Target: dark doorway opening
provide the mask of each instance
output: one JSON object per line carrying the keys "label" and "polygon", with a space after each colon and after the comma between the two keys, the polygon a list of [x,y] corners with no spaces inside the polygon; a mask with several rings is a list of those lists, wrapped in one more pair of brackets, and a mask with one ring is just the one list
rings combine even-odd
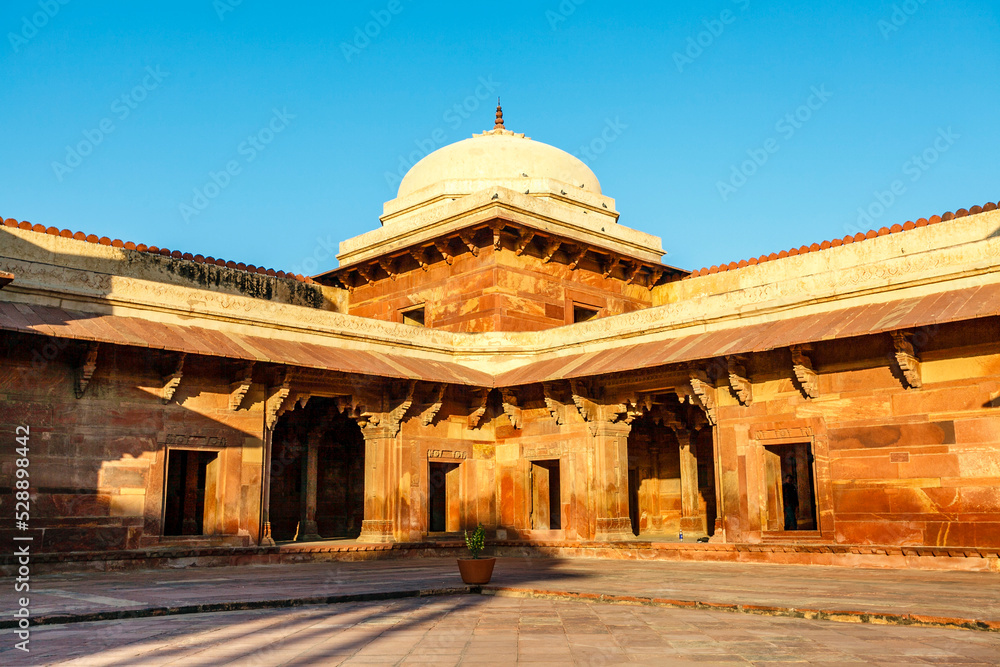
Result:
{"label": "dark doorway opening", "polygon": [[[337,409],[334,399],[315,396],[306,406],[283,414],[272,436],[269,505],[269,517],[273,538],[277,541],[290,541],[303,530],[312,516],[317,534],[323,538],[357,538],[360,533],[364,514],[364,471],[365,445],[360,426]],[[315,457],[315,468],[309,466],[310,449]]]}
{"label": "dark doorway opening", "polygon": [[214,451],[202,451],[171,449],[168,453],[168,465],[164,522],[164,536],[204,535],[214,533],[219,453]]}
{"label": "dark doorway opening", "polygon": [[458,506],[459,492],[459,463],[431,462],[429,466],[429,532],[456,532],[460,530],[460,523],[461,519]]}
{"label": "dark doorway opening", "polygon": [[531,461],[530,475],[531,499],[531,526],[533,530],[560,530],[562,525],[561,487],[560,474],[560,462],[557,460]]}
{"label": "dark doorway opening", "polygon": [[766,501],[766,531],[817,530],[814,461],[811,445],[807,443],[792,444],[766,445],[764,449],[764,466]]}

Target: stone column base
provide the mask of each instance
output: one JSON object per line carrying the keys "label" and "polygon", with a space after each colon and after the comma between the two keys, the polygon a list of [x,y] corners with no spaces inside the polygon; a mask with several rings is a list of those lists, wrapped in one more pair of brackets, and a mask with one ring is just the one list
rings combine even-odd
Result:
{"label": "stone column base", "polygon": [[694,516],[690,517],[682,517],[680,523],[681,530],[691,533],[701,533],[705,532],[706,526],[703,517],[699,516]]}
{"label": "stone column base", "polygon": [[624,541],[636,539],[633,533],[631,521],[629,517],[614,517],[612,518],[598,518],[596,524],[596,533],[594,539],[596,541]]}
{"label": "stone column base", "polygon": [[362,521],[362,529],[358,541],[364,543],[391,543],[396,541],[393,535],[393,526],[392,521],[368,520]]}
{"label": "stone column base", "polygon": [[316,521],[300,521],[296,535],[296,541],[303,542],[308,542],[321,540],[323,539],[318,533],[318,529]]}
{"label": "stone column base", "polygon": [[271,525],[269,521],[264,523],[264,528],[263,535],[260,541],[260,546],[271,547],[276,546],[271,533]]}

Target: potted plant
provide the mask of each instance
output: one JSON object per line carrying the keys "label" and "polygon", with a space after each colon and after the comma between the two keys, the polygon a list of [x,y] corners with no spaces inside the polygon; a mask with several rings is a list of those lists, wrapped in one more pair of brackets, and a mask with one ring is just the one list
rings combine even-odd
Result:
{"label": "potted plant", "polygon": [[460,573],[464,583],[471,585],[483,585],[489,583],[495,564],[496,558],[479,558],[485,547],[485,530],[481,522],[471,535],[466,531],[464,531],[465,542],[471,554],[472,558],[458,558],[458,564]]}

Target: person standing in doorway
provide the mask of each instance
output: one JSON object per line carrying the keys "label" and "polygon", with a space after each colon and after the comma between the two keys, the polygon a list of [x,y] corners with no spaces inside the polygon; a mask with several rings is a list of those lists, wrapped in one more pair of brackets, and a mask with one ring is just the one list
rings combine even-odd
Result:
{"label": "person standing in doorway", "polygon": [[782,486],[782,490],[784,510],[784,531],[797,530],[797,512],[799,504],[797,487],[794,483],[791,475],[786,475]]}

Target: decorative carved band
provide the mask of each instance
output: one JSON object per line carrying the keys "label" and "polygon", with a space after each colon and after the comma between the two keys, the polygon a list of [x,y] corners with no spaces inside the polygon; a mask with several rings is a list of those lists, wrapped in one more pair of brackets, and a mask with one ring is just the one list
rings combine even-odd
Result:
{"label": "decorative carved band", "polygon": [[608,518],[597,518],[596,525],[595,541],[617,541],[628,540],[634,538],[631,521],[629,517],[610,517]]}
{"label": "decorative carved band", "polygon": [[363,520],[361,532],[357,542],[368,543],[390,543],[395,541],[393,534],[393,522],[388,520]]}

